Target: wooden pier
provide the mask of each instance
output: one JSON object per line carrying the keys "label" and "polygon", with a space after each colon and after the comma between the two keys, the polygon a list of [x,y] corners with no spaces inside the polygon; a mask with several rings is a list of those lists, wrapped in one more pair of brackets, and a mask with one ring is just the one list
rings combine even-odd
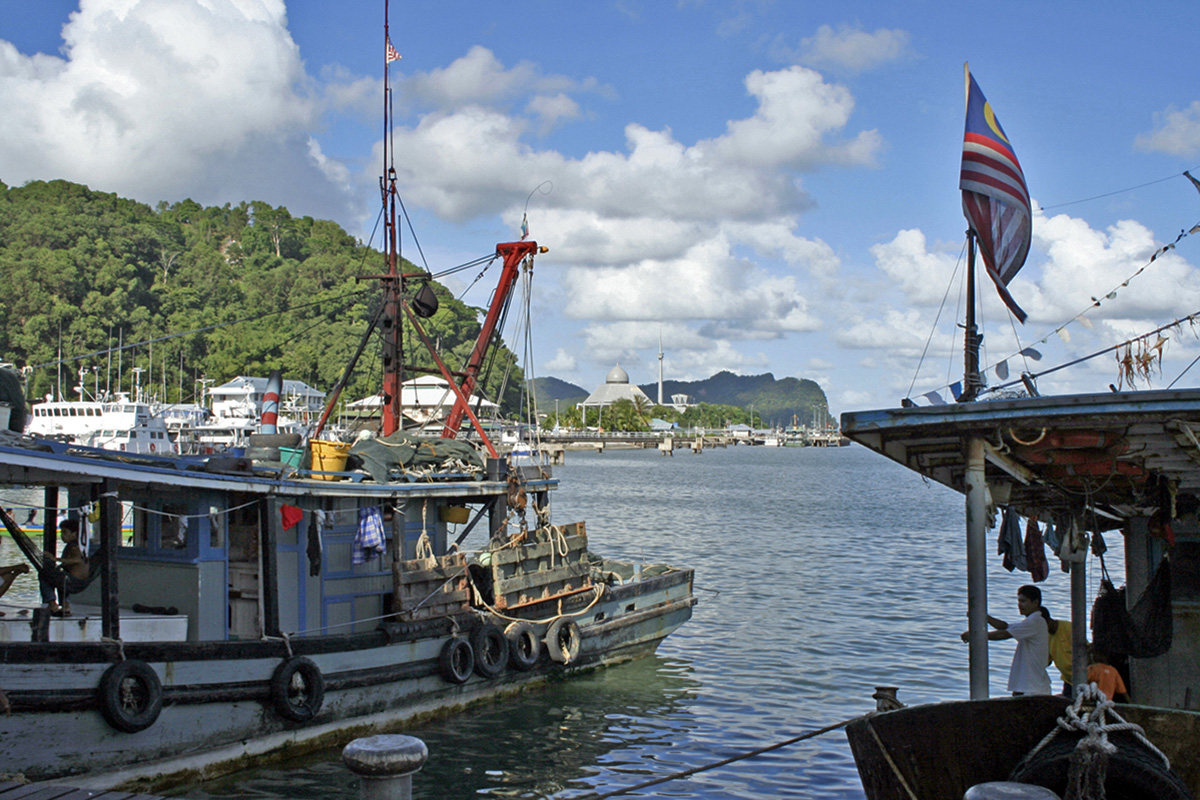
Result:
{"label": "wooden pier", "polygon": [[79,789],[52,783],[41,782],[24,784],[9,781],[0,783],[0,800],[165,800],[156,796],[115,791],[100,791]]}

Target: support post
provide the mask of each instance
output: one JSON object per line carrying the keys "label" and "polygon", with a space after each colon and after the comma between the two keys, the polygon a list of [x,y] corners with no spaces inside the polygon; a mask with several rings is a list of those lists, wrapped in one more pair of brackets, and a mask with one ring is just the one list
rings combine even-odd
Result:
{"label": "support post", "polygon": [[984,442],[980,437],[971,437],[967,442],[966,465],[966,513],[969,671],[970,700],[988,699],[987,592],[986,559],[987,547],[986,520],[986,492]]}
{"label": "support post", "polygon": [[1072,560],[1070,567],[1071,616],[1072,626],[1072,675],[1071,682],[1074,694],[1086,683],[1089,658],[1087,639],[1088,623],[1088,606],[1086,562]]}
{"label": "support post", "polygon": [[[506,526],[508,514],[507,494],[499,494],[489,508],[489,535],[490,539],[507,538]],[[486,477],[488,481],[504,482],[508,480],[508,463],[505,459],[497,458],[488,458],[486,464]]]}
{"label": "support post", "polygon": [[57,556],[57,524],[59,491],[57,486],[45,486],[43,500],[43,542],[42,551],[52,556]]}
{"label": "support post", "polygon": [[117,486],[114,481],[106,480],[101,484],[100,507],[100,550],[103,555],[101,559],[100,587],[102,602],[102,635],[108,639],[117,640],[121,639],[118,577],[117,566],[117,554],[122,533],[121,528],[122,519],[120,502],[117,496]]}
{"label": "support post", "polygon": [[260,561],[260,578],[259,583],[260,605],[263,617],[261,623],[263,632],[270,636],[280,636],[279,607],[277,593],[278,579],[277,550],[277,542],[273,520],[279,520],[278,515],[270,512],[275,501],[265,499],[260,502],[258,510],[260,535],[259,557]]}

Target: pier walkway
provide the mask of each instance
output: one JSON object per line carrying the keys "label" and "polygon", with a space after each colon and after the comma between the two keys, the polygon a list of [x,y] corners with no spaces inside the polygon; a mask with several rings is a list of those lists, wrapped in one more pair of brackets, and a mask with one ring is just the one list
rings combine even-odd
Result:
{"label": "pier walkway", "polygon": [[46,782],[23,784],[12,782],[0,782],[0,800],[165,800],[156,796],[115,791],[98,791],[79,789]]}

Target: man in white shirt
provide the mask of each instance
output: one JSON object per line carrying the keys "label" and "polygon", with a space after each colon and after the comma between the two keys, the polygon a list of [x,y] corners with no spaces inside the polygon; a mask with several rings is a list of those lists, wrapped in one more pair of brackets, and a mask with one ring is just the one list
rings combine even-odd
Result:
{"label": "man in white shirt", "polygon": [[[1036,694],[1051,695],[1051,682],[1046,670],[1050,661],[1048,624],[1049,612],[1041,606],[1041,590],[1034,585],[1023,585],[1017,591],[1018,610],[1024,619],[1012,624],[988,615],[987,622],[997,630],[988,632],[988,639],[994,641],[1014,638],[1018,641],[1009,674],[1008,689],[1013,695]],[[968,633],[964,632],[961,638],[965,643],[968,639]]]}

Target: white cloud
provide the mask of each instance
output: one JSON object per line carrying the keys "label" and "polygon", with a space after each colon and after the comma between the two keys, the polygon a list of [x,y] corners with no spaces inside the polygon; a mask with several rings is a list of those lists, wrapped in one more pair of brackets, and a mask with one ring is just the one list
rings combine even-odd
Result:
{"label": "white cloud", "polygon": [[[1149,261],[1162,244],[1147,227],[1125,219],[1102,230],[1092,229],[1085,221],[1062,214],[1050,218],[1037,212],[1029,262],[1009,287],[1018,303],[1030,314],[1027,325],[1014,327],[1005,319],[988,281],[983,279],[984,309],[980,320],[985,334],[983,364],[993,382],[1000,381],[991,367],[1007,359],[1011,381],[1024,369],[1034,372],[1071,361],[1145,334],[1170,321],[1200,310],[1197,270],[1174,249]],[[954,264],[948,253],[931,252],[921,230],[902,231],[893,241],[871,248],[884,281],[903,293],[894,306],[883,302],[871,307],[862,304],[830,312],[839,348],[867,353],[870,368],[900,391],[906,391],[921,358],[923,362],[916,384],[917,394],[960,377],[962,336],[953,319],[953,302],[943,312],[933,335],[934,316]],[[1108,354],[1046,377],[1043,391],[1100,391],[1118,379],[1113,355]],[[1156,385],[1165,386],[1199,349],[1189,329],[1168,332],[1168,364]],[[1025,347],[1033,347],[1045,355],[1040,362],[1013,355]],[[1066,336],[1054,333],[1065,324]]]}
{"label": "white cloud", "polygon": [[793,49],[786,46],[780,38],[776,40],[773,50],[777,58],[818,67],[841,69],[852,72],[862,72],[908,56],[910,36],[906,30],[881,28],[869,33],[858,27],[842,25],[836,29],[826,24],[820,26],[814,36],[805,38],[801,42],[799,48]]}
{"label": "white cloud", "polygon": [[532,62],[522,61],[512,67],[505,67],[489,49],[476,44],[463,56],[444,68],[408,75],[400,81],[402,97],[432,108],[449,108],[470,105],[495,105],[531,93],[554,94],[586,88],[594,89],[598,86],[594,81],[581,83],[564,76],[543,74],[538,66]]}
{"label": "white cloud", "polygon": [[877,267],[904,292],[906,305],[925,308],[938,306],[945,296],[947,287],[956,268],[956,257],[946,253],[932,253],[928,251],[924,233],[919,230],[903,230],[890,242],[876,245],[870,248]]}
{"label": "white cloud", "polygon": [[561,121],[576,119],[581,116],[581,111],[578,103],[565,94],[559,93],[554,95],[537,95],[529,101],[526,108],[528,112],[540,119],[539,132],[545,134],[558,125]]}
{"label": "white cloud", "polygon": [[[664,325],[664,372],[670,380],[695,380],[709,377],[717,371],[724,370],[740,373],[763,372],[768,366],[768,359],[761,353],[746,354],[728,341],[708,337],[685,325]],[[591,324],[584,329],[584,337],[590,358],[607,368],[620,363],[630,375],[631,382],[641,384],[657,381],[657,364],[644,354],[650,349],[656,351],[660,325],[635,322],[619,322],[607,324]]]}
{"label": "white cloud", "polygon": [[543,365],[543,369],[557,373],[573,373],[577,368],[577,359],[564,348],[558,348],[552,358]]}
{"label": "white cloud", "polygon": [[[297,46],[289,34],[283,0],[230,0],[218,3],[193,0],[165,3],[142,0],[84,0],[64,28],[63,56],[24,56],[8,43],[0,42],[0,161],[4,166],[3,180],[14,185],[33,179],[62,178],[145,200],[193,198],[208,203],[261,199],[291,205],[294,211],[331,216],[347,207],[340,174],[321,159],[305,131],[315,128],[321,108],[312,95]],[[313,203],[294,202],[307,195]]]}
{"label": "white cloud", "polygon": [[[613,345],[607,334],[623,323],[673,321],[688,325],[697,341],[695,353],[728,367],[759,364],[760,356],[735,356],[732,342],[774,339],[819,328],[822,324],[809,299],[808,277],[829,280],[839,271],[839,258],[825,242],[797,236],[799,216],[813,205],[800,183],[805,172],[828,166],[872,166],[881,141],[874,130],[846,135],[854,104],[848,89],[825,83],[817,72],[800,67],[749,74],[745,87],[757,106],[749,116],[729,121],[723,135],[685,144],[668,129],[652,130],[632,121],[625,126],[625,151],[599,150],[575,158],[531,145],[528,139],[540,121],[483,103],[475,92],[461,87],[479,78],[450,80],[452,75],[487,75],[505,90],[534,83],[536,72],[523,65],[504,71],[492,55],[475,47],[464,65],[417,79],[425,96],[450,104],[422,116],[414,125],[397,131],[397,145],[413,168],[400,167],[406,200],[456,222],[501,213],[511,228],[519,224],[533,181],[551,181],[554,191],[535,200],[528,209],[532,234],[551,251],[541,262],[567,265],[558,275],[567,317],[596,322],[606,344],[588,356],[628,351]],[[541,117],[578,112],[570,97],[543,105],[538,93],[524,109]],[[452,83],[456,91],[433,92],[428,83]]]}
{"label": "white cloud", "polygon": [[[1088,317],[1098,324],[1115,317],[1141,319],[1150,328],[1181,311],[1185,313],[1200,309],[1200,290],[1195,269],[1174,250],[1150,262],[1150,258],[1161,244],[1150,230],[1136,221],[1122,220],[1102,231],[1093,230],[1082,220],[1063,214],[1051,217],[1036,215],[1034,227],[1035,247],[1047,256],[1040,264],[1040,278],[1033,287],[1025,286],[1021,302],[1036,323],[1057,325],[1090,308],[1094,297],[1101,300],[1101,307],[1088,311]],[[1126,286],[1121,285],[1144,267],[1145,271]],[[1117,292],[1111,300],[1104,297],[1111,291]]]}
{"label": "white cloud", "polygon": [[1183,157],[1190,157],[1200,153],[1200,101],[1193,101],[1190,106],[1182,110],[1172,107],[1155,114],[1155,128],[1152,132],[1139,135],[1134,142],[1138,148],[1145,151],[1156,151]]}

